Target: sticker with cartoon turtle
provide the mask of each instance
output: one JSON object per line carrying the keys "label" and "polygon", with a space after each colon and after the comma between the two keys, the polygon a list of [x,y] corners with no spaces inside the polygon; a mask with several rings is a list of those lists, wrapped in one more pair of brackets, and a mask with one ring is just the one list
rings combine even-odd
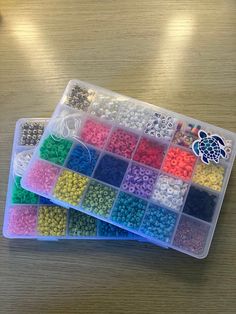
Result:
{"label": "sticker with cartoon turtle", "polygon": [[192,149],[194,153],[196,156],[200,156],[202,161],[206,164],[209,164],[210,161],[214,161],[215,163],[219,163],[220,158],[227,158],[226,156],[225,145],[224,141],[219,135],[215,134],[209,135],[203,130],[199,130],[198,135],[199,139],[194,141],[192,145]]}

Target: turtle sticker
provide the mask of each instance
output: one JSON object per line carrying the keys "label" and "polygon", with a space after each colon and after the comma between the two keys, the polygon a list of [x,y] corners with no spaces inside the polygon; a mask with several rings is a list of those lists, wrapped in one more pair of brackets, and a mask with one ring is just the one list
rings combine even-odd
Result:
{"label": "turtle sticker", "polygon": [[206,164],[209,164],[210,161],[214,161],[215,163],[219,163],[220,158],[227,158],[226,156],[225,145],[224,141],[219,135],[215,134],[209,135],[203,130],[199,130],[198,135],[199,139],[194,141],[192,144],[192,149],[194,153],[196,156],[200,156],[201,160]]}

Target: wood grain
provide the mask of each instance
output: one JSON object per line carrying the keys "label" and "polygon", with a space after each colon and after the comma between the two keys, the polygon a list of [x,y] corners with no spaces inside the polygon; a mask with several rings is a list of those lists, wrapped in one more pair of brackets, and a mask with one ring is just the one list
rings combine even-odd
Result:
{"label": "wood grain", "polygon": [[[78,78],[197,118],[235,132],[236,102],[236,2],[232,0],[153,0],[141,1],[137,0],[101,1],[94,0],[40,1],[1,1],[0,40],[0,130],[1,218],[3,217],[12,139],[15,121],[21,117],[49,117],[69,79]],[[0,238],[0,313],[32,314],[37,313],[83,313],[128,313],[188,313],[227,314],[236,312],[236,274],[235,270],[236,252],[236,193],[236,172],[234,168],[208,259],[199,261],[171,250],[162,249],[150,244],[125,242],[67,241],[62,242],[12,241]]]}

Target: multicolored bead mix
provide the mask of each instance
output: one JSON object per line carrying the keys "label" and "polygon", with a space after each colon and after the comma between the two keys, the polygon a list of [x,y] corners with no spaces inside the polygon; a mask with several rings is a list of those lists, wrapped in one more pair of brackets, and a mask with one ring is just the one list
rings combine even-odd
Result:
{"label": "multicolored bead mix", "polygon": [[82,207],[83,209],[94,213],[101,216],[108,217],[112,208],[117,192],[116,190],[110,187],[95,181],[91,181],[88,188],[85,196],[82,203]]}
{"label": "multicolored bead mix", "polygon": [[72,170],[88,176],[91,176],[94,169],[99,156],[99,152],[94,149],[87,146],[80,144],[78,144],[73,147],[66,164],[66,167]]}
{"label": "multicolored bead mix", "polygon": [[73,205],[78,205],[79,201],[80,201],[89,180],[88,178],[81,175],[67,170],[63,170],[57,180],[57,181],[53,194],[54,197],[58,199],[66,202]]}
{"label": "multicolored bead mix", "polygon": [[40,147],[40,158],[47,160],[59,165],[63,165],[66,158],[70,150],[73,143],[69,140],[50,135],[45,139]]}
{"label": "multicolored bead mix", "polygon": [[201,162],[199,162],[196,167],[195,172],[193,178],[193,182],[203,186],[205,186],[213,190],[218,191],[220,192],[222,188],[223,184],[224,175],[225,169],[223,166],[217,165],[212,164],[212,163],[207,165]]}
{"label": "multicolored bead mix", "polygon": [[89,120],[86,120],[82,128],[82,130],[80,136],[81,140],[88,144],[90,144],[98,148],[102,149],[104,146],[106,142],[111,128],[109,125],[102,123],[96,121],[91,119],[87,119]]}
{"label": "multicolored bead mix", "polygon": [[170,242],[172,237],[178,216],[177,214],[171,211],[153,204],[151,204],[148,209],[145,215],[140,231],[144,233],[145,235],[153,237],[164,242]]}
{"label": "multicolored bead mix", "polygon": [[173,178],[169,176],[162,174],[158,177],[158,178],[157,182],[154,188],[152,199],[160,204],[178,211],[180,210],[184,202],[184,198],[187,191],[188,186],[189,185],[180,179]]}
{"label": "multicolored bead mix", "polygon": [[22,205],[18,206],[17,205],[12,207],[9,210],[9,219],[7,231],[9,235],[28,236],[32,236],[36,235],[37,219],[37,206]]}
{"label": "multicolored bead mix", "polygon": [[26,122],[21,125],[20,135],[20,139],[19,144],[25,146],[29,145],[30,146],[36,146],[40,140],[42,135],[44,131],[44,122],[40,122],[38,121],[36,122]]}
{"label": "multicolored bead mix", "polygon": [[64,208],[57,206],[41,206],[40,208],[39,206],[38,223],[38,230],[39,234],[46,236],[65,236],[66,232],[66,230],[67,210]]}
{"label": "multicolored bead mix", "polygon": [[203,253],[206,243],[210,227],[210,226],[206,224],[196,220],[190,217],[185,216],[181,216],[180,221],[179,223],[175,234],[173,243],[176,247],[191,253],[193,253],[199,256]]}
{"label": "multicolored bead mix", "polygon": [[151,139],[142,138],[139,143],[137,149],[133,158],[134,160],[147,165],[158,169],[161,167],[162,161],[163,161],[166,149],[166,145],[163,144],[156,141],[150,140]]}
{"label": "multicolored bead mix", "polygon": [[74,85],[70,92],[70,94],[66,102],[67,105],[73,108],[80,109],[78,110],[88,111],[88,109],[95,96],[95,92],[94,91],[90,89],[82,88],[81,86],[75,85]]}
{"label": "multicolored bead mix", "polygon": [[182,122],[179,122],[177,126],[177,130],[176,131],[173,139],[173,143],[176,144],[189,148],[191,148],[193,142],[197,139],[198,135],[198,132],[201,128],[201,126],[192,124],[186,124]]}
{"label": "multicolored bead mix", "polygon": [[144,132],[149,135],[159,138],[162,138],[169,141],[172,137],[174,131],[176,127],[176,119],[170,116],[168,116],[164,114],[156,112],[155,113],[154,111],[147,121]]}
{"label": "multicolored bead mix", "polygon": [[185,203],[183,211],[187,214],[209,222],[211,222],[213,217],[217,201],[217,197],[216,195],[198,188],[191,186]]}
{"label": "multicolored bead mix", "polygon": [[16,176],[14,179],[14,184],[12,192],[12,203],[15,204],[37,204],[38,202],[38,195],[37,195],[34,193],[28,191],[21,187],[21,177]]}
{"label": "multicolored bead mix", "polygon": [[87,215],[78,211],[73,209],[69,209],[69,215],[68,234],[71,236],[88,236],[86,237],[96,236],[97,232],[97,219],[93,217]]}
{"label": "multicolored bead mix", "polygon": [[28,172],[26,177],[25,178],[24,182],[26,186],[35,191],[36,193],[46,195],[50,195],[60,171],[60,168],[45,161],[41,160],[35,160]]}
{"label": "multicolored bead mix", "polygon": [[94,178],[112,185],[118,187],[120,187],[121,184],[126,171],[128,166],[128,162],[122,159],[117,158],[111,155],[105,154],[100,160],[94,174]]}
{"label": "multicolored bead mix", "polygon": [[177,147],[170,147],[165,158],[162,169],[163,171],[185,180],[189,180],[191,178],[193,171],[195,163],[197,159],[194,154],[188,151],[182,150],[181,148]]}
{"label": "multicolored bead mix", "polygon": [[150,198],[155,183],[157,178],[157,173],[153,170],[139,165],[133,164],[129,167],[129,168],[126,175],[122,185],[122,189],[125,191],[136,194],[138,196],[140,196],[146,198]]}
{"label": "multicolored bead mix", "polygon": [[134,104],[129,104],[125,102],[120,105],[120,108],[119,113],[117,118],[117,122],[121,125],[132,129],[142,130],[146,123],[147,119],[148,115],[149,117],[150,111],[143,106],[138,105]]}
{"label": "multicolored bead mix", "polygon": [[117,100],[117,98],[103,95],[97,95],[95,99],[91,105],[90,110],[90,114],[93,115],[94,115],[103,119],[111,120],[112,121],[116,119],[119,109],[120,100]]}
{"label": "multicolored bead mix", "polygon": [[138,229],[141,224],[147,206],[147,202],[146,201],[136,197],[123,192],[120,192],[117,200],[111,214],[111,220],[118,223],[131,229]]}
{"label": "multicolored bead mix", "polygon": [[112,132],[112,133],[107,146],[106,150],[124,157],[130,159],[136,146],[138,140],[138,136],[135,134],[119,128]]}

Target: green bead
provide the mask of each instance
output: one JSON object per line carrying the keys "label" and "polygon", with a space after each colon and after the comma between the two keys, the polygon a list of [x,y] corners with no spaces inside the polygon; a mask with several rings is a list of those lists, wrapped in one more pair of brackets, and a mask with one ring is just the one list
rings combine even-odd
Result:
{"label": "green bead", "polygon": [[40,148],[40,158],[47,160],[59,165],[63,165],[65,160],[66,159],[72,145],[72,141],[61,138],[54,136],[53,137],[50,135],[45,139]]}
{"label": "green bead", "polygon": [[116,198],[117,192],[116,190],[110,187],[92,180],[86,192],[86,194],[83,201],[82,206],[85,210],[90,211],[94,213],[104,217],[108,217],[112,208],[114,202]]}
{"label": "green bead", "polygon": [[14,178],[14,183],[12,193],[12,203],[15,204],[37,204],[38,202],[38,195],[37,195],[22,188],[21,183],[21,177],[18,177],[18,176]]}
{"label": "green bead", "polygon": [[96,219],[78,211],[73,209],[69,209],[69,230],[68,232],[70,236],[88,236],[93,237],[91,236],[96,236],[97,232],[97,221]]}

